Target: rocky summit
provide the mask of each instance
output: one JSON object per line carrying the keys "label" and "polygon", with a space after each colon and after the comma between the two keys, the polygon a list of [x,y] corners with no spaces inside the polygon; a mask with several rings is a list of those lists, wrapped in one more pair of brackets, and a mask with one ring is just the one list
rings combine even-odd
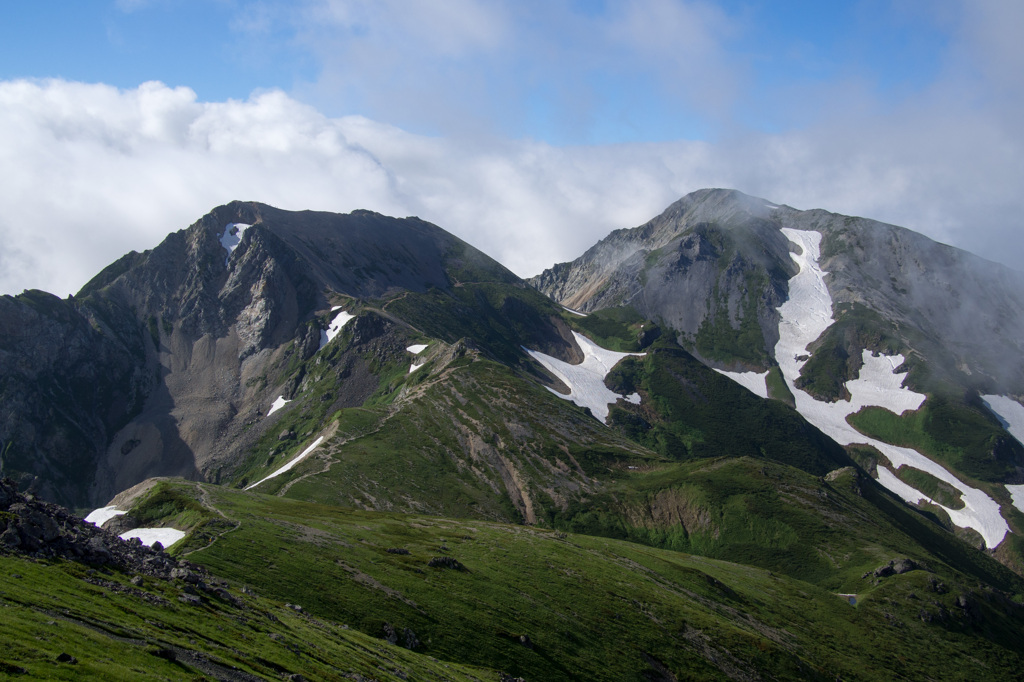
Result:
{"label": "rocky summit", "polygon": [[[730,190],[706,189],[685,196],[645,225],[617,230],[580,256],[526,281],[435,224],[371,213],[290,212],[248,201],[223,205],[147,252],[126,254],[65,300],[37,290],[0,298],[0,471],[0,563],[18,578],[0,591],[14,653],[0,657],[0,671],[60,677],[68,665],[97,677],[138,675],[152,658],[154,677],[236,679],[861,679],[1014,678],[1023,663],[1018,645],[1024,629],[1024,275],[896,226],[815,210],[800,210]],[[70,650],[51,651],[37,628],[58,611]],[[77,623],[98,623],[112,656],[98,655]],[[75,517],[102,506],[102,530]]]}

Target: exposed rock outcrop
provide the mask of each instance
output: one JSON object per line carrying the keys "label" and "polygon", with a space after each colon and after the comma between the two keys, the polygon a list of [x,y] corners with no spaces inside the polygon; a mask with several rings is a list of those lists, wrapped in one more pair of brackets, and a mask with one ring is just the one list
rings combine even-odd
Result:
{"label": "exposed rock outcrop", "polygon": [[209,577],[205,569],[186,560],[173,559],[161,550],[148,547],[135,540],[125,541],[112,533],[80,519],[61,506],[19,493],[13,481],[4,478],[0,483],[0,552],[22,554],[43,559],[66,559],[94,565],[114,567],[123,571],[165,580],[178,580],[202,589],[218,590],[208,585]]}

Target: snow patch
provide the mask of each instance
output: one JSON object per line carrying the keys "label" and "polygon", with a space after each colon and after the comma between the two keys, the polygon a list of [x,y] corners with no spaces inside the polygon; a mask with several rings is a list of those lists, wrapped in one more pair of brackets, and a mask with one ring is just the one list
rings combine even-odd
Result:
{"label": "snow patch", "polygon": [[1016,507],[1019,511],[1024,512],[1024,485],[1005,485],[1006,489],[1010,492],[1013,506]]}
{"label": "snow patch", "polygon": [[[552,390],[555,395],[570,400],[579,406],[589,408],[594,416],[605,424],[609,411],[608,406],[623,397],[607,388],[604,383],[605,377],[620,360],[628,356],[643,356],[645,353],[621,353],[601,348],[574,330],[573,334],[584,355],[584,361],[578,365],[572,365],[537,351],[523,349],[570,388],[570,393],[565,395]],[[639,405],[639,394],[632,394],[637,397],[629,401]]]}
{"label": "snow patch", "polygon": [[580,312],[565,306],[562,306],[564,310],[578,316],[582,317],[586,317],[588,314]]}
{"label": "snow patch", "polygon": [[143,545],[150,546],[159,541],[163,547],[167,548],[185,537],[186,533],[177,529],[171,528],[136,528],[120,535],[119,537],[124,540],[128,540],[132,538],[137,538],[141,541]]}
{"label": "snow patch", "polygon": [[245,490],[248,490],[270,479],[278,476],[290,470],[300,462],[311,454],[321,443],[325,437],[320,436],[307,448],[304,451],[284,465],[259,481],[246,487]]}
{"label": "snow patch", "polygon": [[768,372],[759,373],[753,372],[731,372],[719,369],[715,369],[715,371],[729,378],[762,398],[768,398],[766,379]]}
{"label": "snow patch", "polygon": [[409,346],[406,350],[411,353],[417,355],[423,352],[428,346],[427,344],[416,344]]}
{"label": "snow patch", "polygon": [[[1024,444],[1024,406],[1007,396],[989,395],[982,395],[981,399],[992,413],[997,417],[1004,427],[1015,439]],[[1005,485],[1006,489],[1010,492],[1013,506],[1024,513],[1024,485]]]}
{"label": "snow patch", "polygon": [[278,410],[282,408],[286,404],[292,401],[283,399],[283,396],[279,396],[273,403],[269,411],[268,410],[267,416],[271,415]]}
{"label": "snow patch", "polygon": [[987,395],[982,395],[981,398],[991,412],[995,414],[1009,433],[1024,445],[1024,406],[1007,396]]}
{"label": "snow patch", "polygon": [[824,282],[824,273],[819,266],[821,233],[783,228],[782,232],[801,249],[801,253],[790,253],[800,270],[789,282],[790,299],[778,308],[781,317],[775,354],[784,378],[794,397],[797,410],[810,422],[841,445],[861,443],[875,447],[889,459],[895,469],[905,465],[925,471],[959,490],[965,506],[959,511],[942,506],[905,483],[884,467],[878,467],[878,480],[885,487],[909,502],[925,500],[942,507],[956,526],[973,528],[981,534],[989,548],[995,548],[1010,530],[1000,513],[999,504],[984,492],[966,485],[940,465],[914,450],[895,446],[866,437],[854,429],[845,418],[866,406],[879,406],[899,414],[907,410],[917,410],[927,397],[902,387],[906,374],[894,372],[904,361],[903,356],[874,356],[866,349],[862,355],[863,365],[857,379],[847,382],[846,386],[851,395],[851,400],[832,403],[818,401],[795,386],[800,370],[809,358],[807,346],[821,335],[833,322],[831,297]]}
{"label": "snow patch", "polygon": [[100,527],[109,520],[117,516],[126,514],[128,512],[119,510],[114,506],[107,506],[91,511],[83,520]]}
{"label": "snow patch", "polygon": [[831,297],[824,282],[824,274],[819,265],[821,233],[799,231],[782,227],[783,234],[801,248],[801,254],[789,254],[799,267],[799,273],[789,280],[789,299],[778,308],[781,320],[779,327],[780,337],[775,349],[776,359],[785,378],[796,377],[808,358],[807,345],[817,339],[833,322]]}
{"label": "snow patch", "polygon": [[238,223],[231,223],[226,226],[220,240],[221,245],[227,250],[228,254],[225,258],[225,265],[227,265],[234,250],[236,249],[240,242],[245,230],[252,226],[248,224]]}
{"label": "snow patch", "polygon": [[410,365],[410,368],[408,373],[410,374],[414,372],[424,366],[425,363],[417,364],[414,363]]}
{"label": "snow patch", "polygon": [[[355,318],[355,316],[345,311],[341,311],[334,317],[327,330],[321,330],[321,334],[320,345],[318,350],[322,350],[330,341],[338,335],[347,322]],[[331,312],[338,310],[339,307],[334,307]]]}

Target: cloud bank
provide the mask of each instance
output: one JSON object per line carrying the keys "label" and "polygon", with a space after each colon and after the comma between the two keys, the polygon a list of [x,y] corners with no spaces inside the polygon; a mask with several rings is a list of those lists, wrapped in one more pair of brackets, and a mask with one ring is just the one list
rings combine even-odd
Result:
{"label": "cloud bank", "polygon": [[50,80],[0,82],[0,240],[0,293],[38,287],[63,296],[72,293],[108,263],[129,250],[151,249],[169,232],[186,227],[214,207],[234,199],[257,200],[283,208],[347,211],[362,207],[395,216],[418,215],[458,235],[525,277],[579,254],[613,229],[642,224],[688,191],[710,186],[730,187],[800,208],[820,207],[901,224],[1020,269],[1024,259],[1024,240],[1020,240],[1022,150],[1015,122],[1001,122],[986,111],[932,111],[926,104],[884,117],[837,121],[793,133],[748,136],[718,143],[684,142],[558,147],[539,142],[421,136],[361,117],[330,118],[280,91],[258,93],[244,101],[200,102],[193,91],[152,82],[125,91],[103,85]]}

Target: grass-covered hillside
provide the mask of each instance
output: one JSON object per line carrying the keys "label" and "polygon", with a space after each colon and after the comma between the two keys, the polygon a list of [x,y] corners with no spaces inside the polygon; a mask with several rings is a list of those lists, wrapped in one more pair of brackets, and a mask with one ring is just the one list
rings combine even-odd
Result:
{"label": "grass-covered hillside", "polygon": [[0,554],[0,637],[4,644],[0,657],[0,679],[95,680],[275,680],[297,675],[309,680],[375,679],[385,681],[413,679],[499,681],[499,672],[434,659],[367,635],[344,624],[295,609],[278,599],[243,592],[241,582],[225,581],[228,598],[199,597],[187,591],[192,588],[183,581],[160,582],[131,575],[70,560],[46,561]]}
{"label": "grass-covered hillside", "polygon": [[[1011,679],[1023,662],[1018,646],[1024,615],[1018,595],[994,588],[931,557],[879,553],[874,570],[842,590],[828,589],[773,571],[614,540],[519,525],[352,510],[206,485],[164,482],[217,512],[231,526],[215,534],[194,533],[174,549],[232,583],[248,585],[271,602],[298,604],[312,621],[343,623],[373,638],[393,637],[429,659],[500,670],[529,680],[762,679]],[[855,593],[855,604],[837,592]]]}

